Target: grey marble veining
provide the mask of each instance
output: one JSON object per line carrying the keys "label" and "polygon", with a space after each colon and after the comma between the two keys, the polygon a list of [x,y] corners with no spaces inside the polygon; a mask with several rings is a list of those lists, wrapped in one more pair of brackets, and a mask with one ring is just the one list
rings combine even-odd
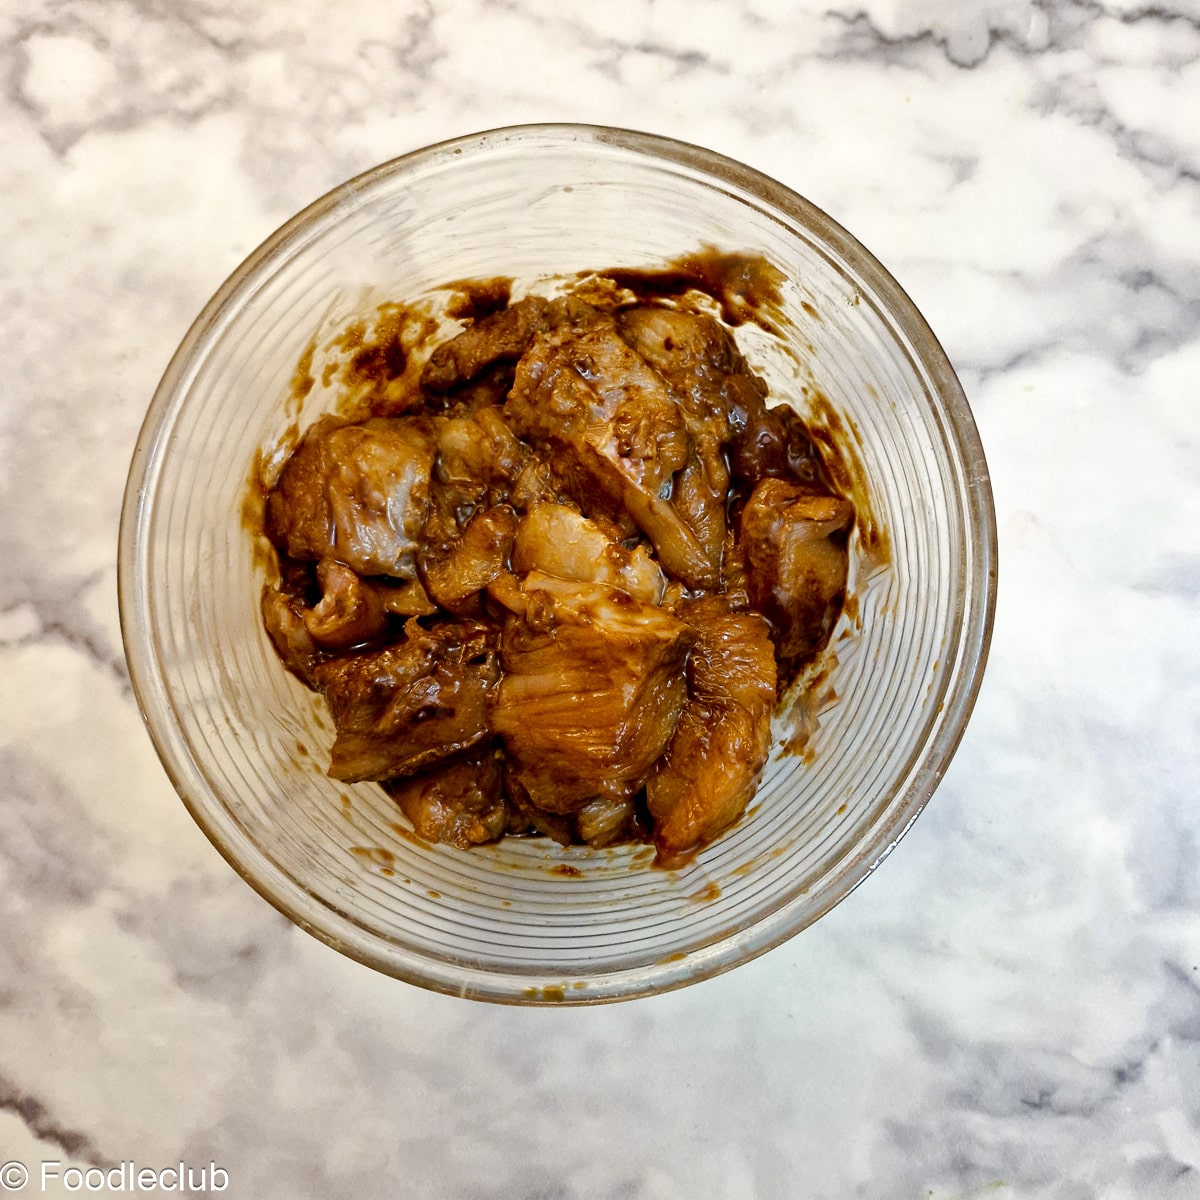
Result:
{"label": "grey marble veining", "polygon": [[[679,1198],[1200,1198],[1200,100],[1200,9],[1194,0],[867,0],[833,5],[777,0],[636,0],[602,6],[534,0],[262,5],[219,0],[45,0],[0,11],[2,303],[0,458],[0,1160],[36,1165],[221,1164],[236,1198],[412,1196],[480,1200],[662,1200]],[[580,120],[642,128],[711,146],[769,172],[827,209],[883,259],[920,305],[962,374],[990,458],[1000,528],[1002,575],[991,666],[963,746],[930,807],[876,876],[803,936],[726,976],[669,996],[590,1011],[504,1010],[434,996],[374,975],[295,930],[238,880],[186,816],[146,738],[125,674],[115,603],[116,526],[130,451],[157,378],[194,315],[238,261],[290,214],[354,172],[441,137],[527,120]]]}

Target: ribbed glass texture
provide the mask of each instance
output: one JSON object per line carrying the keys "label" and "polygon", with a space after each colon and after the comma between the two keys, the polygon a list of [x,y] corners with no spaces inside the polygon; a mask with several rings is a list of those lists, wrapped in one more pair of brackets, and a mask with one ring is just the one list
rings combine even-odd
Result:
{"label": "ribbed glass texture", "polygon": [[[714,974],[764,951],[811,923],[856,886],[894,845],[931,795],[961,735],[984,667],[994,601],[995,530],[986,465],[965,399],[941,348],[907,297],[879,264],[830,218],[773,180],[704,150],[647,135],[585,126],[529,126],[477,135],[410,154],[345,184],[287,224],[237,270],[199,317],[168,368],[149,411],[132,464],[120,536],[121,617],[132,679],[157,751],[194,818],[239,874],[300,926],[357,959],[411,982],[466,996],[527,1003],[593,1002],[656,992]],[[644,846],[594,852],[520,838],[471,852],[420,844],[379,787],[338,785],[323,774],[332,734],[321,704],[280,667],[257,616],[262,575],[239,515],[256,450],[277,444],[295,414],[286,405],[290,379],[313,332],[387,298],[404,300],[451,280],[509,274],[521,280],[603,266],[654,266],[704,245],[764,255],[783,272],[786,345],[745,326],[738,340],[777,394],[805,411],[819,393],[845,421],[865,476],[872,511],[891,548],[885,566],[854,539],[851,588],[860,612],[836,631],[828,704],[803,758],[775,752],[750,815],[684,870],[656,870]],[[328,400],[318,389],[302,414],[307,424]]]}

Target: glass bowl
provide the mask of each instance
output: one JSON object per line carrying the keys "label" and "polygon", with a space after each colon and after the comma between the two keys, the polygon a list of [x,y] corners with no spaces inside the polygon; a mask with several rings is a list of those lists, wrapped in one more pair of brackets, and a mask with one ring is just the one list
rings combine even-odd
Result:
{"label": "glass bowl", "polygon": [[[873,256],[825,214],[779,183],[715,153],[655,136],[590,126],[544,125],[495,130],[421,149],[348,181],[286,224],[240,266],[204,309],[175,354],[154,397],[134,453],[122,517],[119,569],[122,632],[134,688],[162,763],[195,820],[239,874],[294,923],[351,957],[409,982],[463,996],[518,1003],[590,1003],[655,993],[719,973],[780,943],[822,916],[876,868],[924,807],[954,753],[979,686],[989,641],[995,590],[995,527],[987,468],[970,410],[947,358],[914,305]],[[521,279],[605,267],[651,267],[704,246],[763,255],[783,273],[781,338],[743,325],[738,342],[774,393],[817,421],[838,421],[862,473],[885,554],[856,533],[851,548],[851,604],[835,634],[823,685],[805,701],[808,741],[802,756],[775,747],[750,813],[686,868],[664,872],[640,845],[594,852],[521,837],[469,852],[420,842],[379,786],[338,784],[323,773],[333,733],[321,702],[282,668],[258,618],[263,566],[241,512],[256,454],[317,417],[330,397],[316,388],[299,414],[289,385],[314,331],[387,299],[406,300],[452,280],[508,275]]]}

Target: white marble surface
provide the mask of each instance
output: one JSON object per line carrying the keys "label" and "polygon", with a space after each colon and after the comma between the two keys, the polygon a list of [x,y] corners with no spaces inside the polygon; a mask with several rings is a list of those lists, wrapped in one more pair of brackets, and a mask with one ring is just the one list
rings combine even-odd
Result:
{"label": "white marble surface", "polygon": [[[0,474],[0,1161],[37,1163],[223,1166],[238,1199],[403,1197],[487,1200],[1162,1198],[1200,1197],[1200,5],[1194,0],[445,0],[292,0],[32,0],[0,9],[2,294]],[[879,874],[809,932],[732,974],[665,997],[591,1010],[507,1010],[441,997],[376,976],[291,927],[238,880],[191,823],[159,766],[128,689],[115,609],[117,515],[136,430],[171,350],[220,280],[283,219],[350,174],[436,138],[529,120],[584,120],[646,129],[709,145],[773,174],[832,212],[882,258],[921,305],[961,373],[991,459],[1001,542],[1001,586],[991,667],[963,747],[929,809]]]}

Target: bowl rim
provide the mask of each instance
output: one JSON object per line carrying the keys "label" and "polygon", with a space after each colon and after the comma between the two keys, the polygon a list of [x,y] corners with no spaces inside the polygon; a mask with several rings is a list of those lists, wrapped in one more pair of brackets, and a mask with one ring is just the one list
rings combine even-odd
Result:
{"label": "bowl rim", "polygon": [[[134,697],[163,769],[197,825],[239,876],[294,924],[341,953],[380,972],[443,993],[509,1004],[596,1004],[670,991],[724,972],[779,946],[829,912],[876,870],[927,806],[961,741],[983,679],[993,630],[997,584],[997,529],[989,472],[977,426],[960,382],[940,342],[908,294],[866,247],[818,206],[765,173],[710,149],[658,134],[584,123],[549,122],[504,126],[444,139],[381,163],[330,189],[277,228],[233,270],[198,314],[169,361],[152,398],[135,443],[121,510],[118,552],[118,601],[122,638]],[[859,862],[841,872],[818,905],[794,920],[786,903],[754,924],[653,970],[640,966],[608,972],[583,991],[554,995],[555,989],[530,987],[533,978],[515,973],[440,968],[425,972],[363,940],[352,941],[311,921],[295,904],[302,885],[251,870],[233,839],[227,839],[189,785],[180,745],[170,745],[154,714],[166,712],[142,602],[146,584],[142,533],[147,515],[146,504],[168,418],[187,393],[182,386],[197,352],[236,300],[253,293],[255,280],[284,251],[292,251],[366,192],[404,172],[533,139],[550,139],[562,145],[610,145],[649,160],[669,161],[714,182],[733,185],[786,215],[848,262],[870,287],[873,299],[916,348],[961,461],[966,499],[963,515],[979,565],[974,577],[966,577],[954,671],[947,674],[942,711],[914,758],[916,768],[898,790],[903,794]],[[339,925],[347,918],[323,905]]]}

